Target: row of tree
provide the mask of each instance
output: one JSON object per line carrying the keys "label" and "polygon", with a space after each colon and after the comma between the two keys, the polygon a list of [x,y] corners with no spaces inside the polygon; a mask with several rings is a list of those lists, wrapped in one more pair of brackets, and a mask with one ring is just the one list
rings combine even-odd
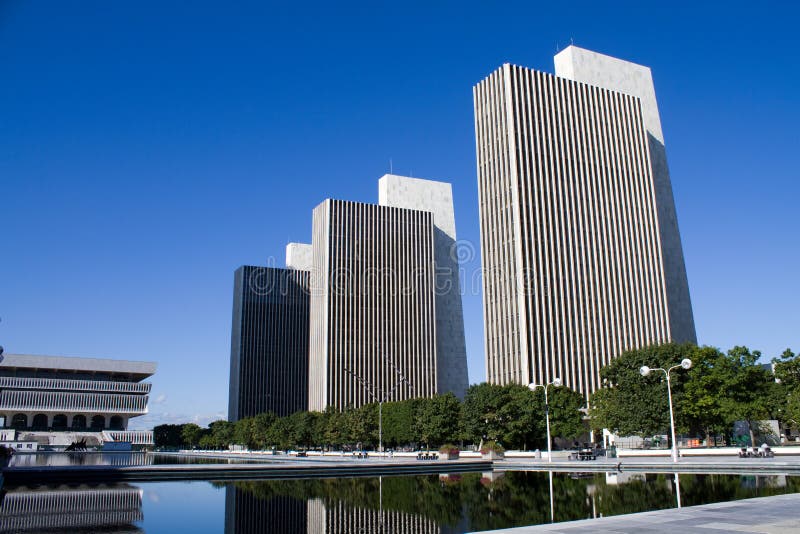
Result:
{"label": "row of tree", "polygon": [[800,356],[787,349],[780,357],[773,359],[772,366],[759,364],[761,354],[746,347],[735,347],[726,353],[712,347],[699,347],[689,344],[666,344],[623,353],[600,371],[608,386],[598,391],[590,398],[592,427],[607,428],[621,435],[647,436],[662,433],[669,429],[666,383],[663,372],[655,372],[646,377],[641,376],[639,369],[644,365],[666,369],[688,357],[693,365],[688,371],[678,368],[670,373],[677,431],[681,433],[706,438],[710,444],[715,437],[723,437],[730,444],[735,421],[748,422],[751,443],[755,443],[755,434],[759,429],[758,421],[777,420],[785,428],[800,427]]}
{"label": "row of tree", "polygon": [[[678,368],[671,373],[676,423],[679,433],[706,438],[723,437],[730,444],[735,421],[748,421],[753,444],[758,421],[776,419],[785,427],[800,427],[800,356],[787,349],[780,357],[773,360],[774,371],[759,363],[761,353],[737,346],[726,353],[712,347],[700,347],[689,344],[663,344],[623,353],[600,371],[606,386],[593,394],[587,411],[582,396],[566,387],[550,387],[549,394],[552,437],[571,440],[585,433],[590,426],[597,431],[606,428],[620,435],[650,436],[668,432],[669,426],[666,386],[663,373],[656,372],[644,377],[638,372],[643,365],[667,369],[690,357],[694,365],[688,371]],[[500,386],[485,383],[471,386],[462,402],[450,394],[383,404],[382,435],[384,447],[437,447],[445,443],[478,444],[485,440],[493,440],[513,449],[546,448],[544,393],[541,388],[532,391],[521,385]],[[216,449],[239,445],[255,450],[264,449],[377,447],[379,442],[379,406],[375,403],[342,411],[331,408],[324,412],[298,412],[286,417],[265,413],[235,422],[218,420],[203,428],[195,424],[157,426],[154,434],[156,446]]]}
{"label": "row of tree", "polygon": [[[485,440],[494,440],[509,448],[545,448],[544,395],[540,388],[534,392],[521,385],[498,386],[484,383],[470,387],[462,403],[452,394],[387,403],[382,408],[382,436],[384,447],[395,448],[407,446],[435,448],[446,443],[478,444]],[[375,403],[341,411],[331,408],[323,412],[298,412],[285,417],[278,417],[270,412],[232,422],[222,420],[213,422],[206,429],[194,424],[157,426],[154,430],[155,444],[160,447],[198,447],[206,449],[226,448],[230,445],[240,445],[253,450],[276,448],[281,450],[316,447],[331,448],[356,447],[373,448],[379,445],[379,405]],[[549,394],[552,435],[572,439],[584,433],[586,429],[582,422],[584,397],[565,387],[550,387]]]}

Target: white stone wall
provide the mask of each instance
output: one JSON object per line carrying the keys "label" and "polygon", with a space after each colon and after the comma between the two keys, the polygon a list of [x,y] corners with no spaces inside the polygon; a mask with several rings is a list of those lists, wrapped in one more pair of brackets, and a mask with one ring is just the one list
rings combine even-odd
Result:
{"label": "white stone wall", "polygon": [[457,244],[452,188],[450,183],[386,174],[379,181],[379,205],[428,211],[433,213],[435,233],[436,293],[436,317],[438,388],[439,394],[451,392],[462,399],[468,386],[468,378]]}
{"label": "white stone wall", "polygon": [[598,371],[625,350],[670,340],[653,179],[640,100],[635,96],[561,78],[546,73],[506,64],[475,87],[475,101],[487,357],[487,380],[492,383],[548,383],[556,378],[587,397],[602,385]]}
{"label": "white stone wall", "polygon": [[309,271],[312,269],[313,259],[313,248],[311,244],[295,243],[289,243],[286,247],[286,268],[294,270],[302,270]]}
{"label": "white stone wall", "polygon": [[685,266],[669,170],[666,159],[665,144],[651,71],[648,67],[570,45],[554,57],[556,75],[562,77],[635,96],[641,100],[644,125],[649,135],[649,145],[651,164],[655,185],[655,190],[669,311],[670,339],[679,342],[696,342],[696,334]]}

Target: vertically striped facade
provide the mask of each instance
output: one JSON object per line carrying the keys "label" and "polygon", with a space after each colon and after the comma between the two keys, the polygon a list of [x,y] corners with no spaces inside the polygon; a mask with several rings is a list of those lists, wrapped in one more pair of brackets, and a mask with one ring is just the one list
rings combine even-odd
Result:
{"label": "vertically striped facade", "polygon": [[487,380],[492,383],[545,383],[557,378],[587,396],[600,387],[599,369],[624,350],[675,339],[671,326],[655,187],[640,98],[517,66],[505,65],[474,87],[474,95],[483,270],[486,366]]}
{"label": "vertically striped facade", "polygon": [[434,257],[436,278],[435,299],[437,350],[437,377],[439,394],[450,392],[463,399],[469,384],[468,376],[461,291],[459,257],[464,251],[459,251],[456,234],[455,216],[451,184],[443,182],[393,175],[384,175],[379,181],[379,205],[427,211],[433,213],[434,231]]}
{"label": "vertically striped facade", "polygon": [[354,506],[344,501],[325,500],[318,498],[307,500],[308,512],[308,534],[336,534],[367,533],[424,534],[440,534],[443,529],[433,520],[422,515],[389,509],[385,510]]}
{"label": "vertically striped facade", "polygon": [[349,373],[354,373],[379,391],[389,391],[398,379],[396,368],[412,383],[413,390],[403,383],[388,400],[394,401],[434,395],[437,391],[436,326],[435,318],[433,218],[431,212],[328,199],[315,208],[313,215],[313,252],[309,386],[309,409],[320,411],[331,405],[339,409],[360,406],[374,401],[361,383]]}
{"label": "vertically striped facade", "polygon": [[243,266],[235,271],[231,351],[229,402],[229,420],[234,421],[266,412],[284,416],[307,408],[308,397],[309,271]]}

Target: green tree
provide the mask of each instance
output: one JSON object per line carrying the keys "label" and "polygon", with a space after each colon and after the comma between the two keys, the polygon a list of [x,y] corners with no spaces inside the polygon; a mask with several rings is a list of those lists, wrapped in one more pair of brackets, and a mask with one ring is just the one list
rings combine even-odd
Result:
{"label": "green tree", "polygon": [[378,414],[378,408],[377,404],[373,403],[356,408],[350,408],[344,411],[343,416],[346,442],[355,445],[359,444],[363,447],[370,443],[377,444]]}
{"label": "green tree", "polygon": [[728,351],[724,362],[729,368],[730,378],[726,384],[723,399],[723,408],[729,422],[741,420],[748,422],[751,444],[756,445],[755,432],[759,430],[758,421],[778,417],[778,412],[782,407],[775,393],[778,386],[775,382],[772,374],[758,363],[761,355],[760,351],[750,351],[747,347],[738,346]]}
{"label": "green tree", "polygon": [[587,431],[587,427],[583,423],[583,414],[582,410],[586,403],[584,397],[579,393],[565,386],[551,388],[549,394],[551,429],[551,433],[554,438],[559,437],[567,439],[573,439],[578,437]]}
{"label": "green tree", "polygon": [[462,412],[462,425],[465,439],[474,443],[482,442],[484,438],[491,440],[500,440],[504,439],[503,419],[510,414],[501,412],[501,408],[508,402],[508,391],[501,386],[486,383],[469,386],[465,396]]}
{"label": "green tree", "polygon": [[[679,363],[684,358],[691,357],[695,351],[695,345],[668,343],[625,352],[601,369],[601,376],[608,387],[595,391],[590,400],[590,413],[594,424],[601,428],[607,428],[618,434],[648,436],[670,429],[669,412],[666,380],[661,372],[653,373],[646,377],[641,376],[639,370],[644,365],[654,368],[668,368]],[[682,394],[682,385],[686,378],[686,373],[673,371],[670,375],[672,379],[674,406],[679,406]]]}
{"label": "green tree", "polygon": [[679,415],[678,425],[681,430],[705,435],[707,447],[711,445],[713,436],[728,435],[732,424],[725,399],[727,388],[732,379],[731,373],[732,367],[727,364],[724,354],[714,347],[697,347],[692,354],[693,367],[689,370],[678,411]]}
{"label": "green tree", "polygon": [[156,447],[163,447],[178,448],[184,445],[185,442],[182,435],[182,432],[184,425],[170,424],[162,424],[154,427],[153,431],[154,443]]}
{"label": "green tree", "polygon": [[251,439],[252,444],[250,448],[260,449],[262,450],[273,444],[269,442],[268,437],[272,426],[278,417],[273,412],[265,412],[256,415],[253,419],[251,425],[251,430],[252,434]]}
{"label": "green tree", "polygon": [[207,431],[196,424],[192,423],[184,424],[181,433],[183,441],[191,447],[195,447],[199,445],[202,437],[208,433]]}
{"label": "green tree", "polygon": [[323,414],[323,427],[324,443],[336,447],[340,447],[346,442],[347,436],[347,432],[345,428],[345,418],[343,414],[333,406],[328,406]]}
{"label": "green tree", "polygon": [[301,411],[290,415],[289,420],[292,431],[292,441],[295,446],[307,448],[315,444],[313,440],[316,426],[316,420],[318,416],[315,412]]}
{"label": "green tree", "polygon": [[234,429],[232,438],[234,443],[245,446],[250,449],[252,449],[256,447],[253,428],[255,420],[254,418],[244,418],[234,423]]}
{"label": "green tree", "polygon": [[416,429],[417,417],[416,418],[417,408],[420,404],[419,399],[411,399],[403,401],[386,403],[383,406],[383,427],[384,445],[390,447],[395,447],[413,444],[419,441],[419,434]]}
{"label": "green tree", "polygon": [[790,390],[795,390],[800,388],[800,353],[796,354],[791,351],[788,347],[779,357],[772,360],[774,367],[775,377]]}
{"label": "green tree", "polygon": [[459,436],[459,426],[461,406],[457,398],[451,392],[443,395],[437,395],[431,398],[421,400],[420,408],[416,416],[416,425],[419,430],[421,442],[425,443],[428,447],[437,447],[448,442],[457,441]]}
{"label": "green tree", "polygon": [[207,442],[209,444],[214,448],[222,449],[233,443],[235,424],[225,420],[218,420],[209,424],[210,438]]}
{"label": "green tree", "polygon": [[265,441],[267,446],[273,446],[281,450],[289,450],[295,446],[294,435],[294,431],[292,421],[289,417],[279,417],[274,419],[265,436]]}
{"label": "green tree", "polygon": [[[502,433],[497,437],[506,447],[526,449],[533,445],[543,446],[545,442],[545,426],[544,397],[542,389],[538,387],[535,393],[526,386],[514,384],[502,387],[501,404],[498,409],[499,419],[502,426]],[[551,386],[550,391],[554,390]]]}
{"label": "green tree", "polygon": [[796,354],[787,348],[779,357],[772,360],[775,376],[779,383],[776,389],[779,397],[776,402],[783,401],[784,405],[779,414],[779,420],[785,428],[800,428],[800,353]]}

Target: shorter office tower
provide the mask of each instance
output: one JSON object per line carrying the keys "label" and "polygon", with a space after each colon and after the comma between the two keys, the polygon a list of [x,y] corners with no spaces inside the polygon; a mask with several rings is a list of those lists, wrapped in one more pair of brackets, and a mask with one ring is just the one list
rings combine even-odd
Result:
{"label": "shorter office tower", "polygon": [[152,431],[127,431],[129,419],[148,413],[148,402],[151,384],[142,381],[155,373],[156,364],[152,362],[10,354],[6,356],[0,368],[0,417],[4,428],[14,430],[16,441],[36,441],[40,444],[60,446],[85,438],[89,446],[115,441],[130,442],[135,445],[153,445]]}
{"label": "shorter office tower", "polygon": [[468,383],[459,266],[451,185],[447,183],[386,174],[379,181],[379,204],[372,204],[328,199],[316,207],[313,214],[312,241],[312,276],[309,396],[309,409],[321,411],[331,406],[341,410],[378,401],[397,401],[451,392],[463,399]]}
{"label": "shorter office tower", "polygon": [[331,406],[341,410],[381,400],[396,401],[450,392],[462,398],[468,385],[454,212],[450,184],[386,174],[379,180],[379,204],[326,199],[313,211],[312,244],[289,243],[286,248],[286,268],[243,267],[236,271],[232,337],[229,421],[268,411],[284,416],[299,410],[322,411]]}
{"label": "shorter office tower", "polygon": [[229,399],[229,421],[235,421],[268,411],[283,416],[308,408],[308,388],[309,272],[304,270],[243,266],[236,270],[234,278],[234,292]]}
{"label": "shorter office tower", "polygon": [[313,218],[313,257],[311,310],[310,383],[310,410],[322,411],[329,406],[343,409],[375,402],[375,392],[388,393],[403,375],[408,380],[397,387],[389,400],[393,401],[416,397],[428,397],[437,393],[437,376],[434,285],[435,279],[433,219],[431,212],[328,199],[315,208]]}

